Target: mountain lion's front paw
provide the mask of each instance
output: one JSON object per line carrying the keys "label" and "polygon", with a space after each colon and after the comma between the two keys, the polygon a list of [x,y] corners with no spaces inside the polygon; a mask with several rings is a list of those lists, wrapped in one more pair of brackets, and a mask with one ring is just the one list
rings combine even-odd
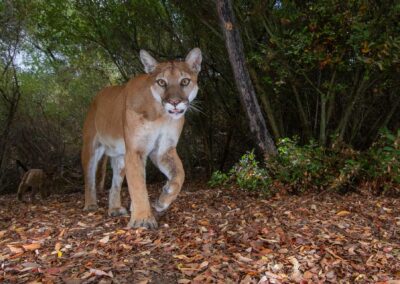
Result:
{"label": "mountain lion's front paw", "polygon": [[131,218],[131,220],[128,224],[128,227],[131,228],[135,228],[144,227],[148,229],[155,229],[159,226],[158,225],[154,217],[155,216],[151,216],[147,218],[139,218],[135,219]]}
{"label": "mountain lion's front paw", "polygon": [[127,215],[128,214],[127,210],[123,207],[118,207],[120,208],[112,208],[108,210],[108,215],[112,217]]}
{"label": "mountain lion's front paw", "polygon": [[98,209],[98,205],[94,204],[89,204],[91,205],[85,205],[84,210],[85,211],[97,211]]}

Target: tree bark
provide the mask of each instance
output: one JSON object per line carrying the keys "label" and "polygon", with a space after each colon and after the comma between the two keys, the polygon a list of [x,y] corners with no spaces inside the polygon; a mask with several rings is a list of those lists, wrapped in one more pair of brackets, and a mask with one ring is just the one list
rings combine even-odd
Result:
{"label": "tree bark", "polygon": [[275,145],[268,130],[257,99],[255,91],[250,78],[249,72],[245,64],[244,49],[239,30],[237,25],[231,0],[216,0],[217,10],[225,40],[225,44],[228,52],[229,58],[234,76],[236,85],[238,89],[241,103],[245,111],[250,127],[251,132],[255,136],[257,145],[258,145],[267,160],[269,158],[277,153]]}

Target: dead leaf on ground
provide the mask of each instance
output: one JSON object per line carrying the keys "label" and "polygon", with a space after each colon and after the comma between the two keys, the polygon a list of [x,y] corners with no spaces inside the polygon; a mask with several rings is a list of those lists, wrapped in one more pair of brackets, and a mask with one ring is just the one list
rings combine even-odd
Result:
{"label": "dead leaf on ground", "polygon": [[342,216],[340,217],[345,216],[352,214],[351,213],[351,212],[344,210],[340,211],[335,214],[338,216]]}
{"label": "dead leaf on ground", "polygon": [[23,248],[28,251],[33,251],[40,248],[41,246],[41,244],[39,243],[30,243],[32,244],[28,244],[22,245]]}

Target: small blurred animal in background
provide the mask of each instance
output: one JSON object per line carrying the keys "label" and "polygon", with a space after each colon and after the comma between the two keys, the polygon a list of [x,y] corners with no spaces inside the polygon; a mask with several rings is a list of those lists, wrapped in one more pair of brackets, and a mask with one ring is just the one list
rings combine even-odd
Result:
{"label": "small blurred animal in background", "polygon": [[19,201],[24,201],[24,195],[27,190],[31,189],[31,201],[34,201],[37,193],[40,193],[42,199],[48,196],[46,187],[47,183],[47,177],[45,173],[42,169],[30,169],[25,172],[22,178],[18,190],[17,197]]}

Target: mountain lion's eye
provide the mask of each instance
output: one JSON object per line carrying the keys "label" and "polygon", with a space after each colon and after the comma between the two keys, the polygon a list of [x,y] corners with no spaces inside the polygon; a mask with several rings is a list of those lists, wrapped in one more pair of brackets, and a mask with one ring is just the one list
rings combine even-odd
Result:
{"label": "mountain lion's eye", "polygon": [[190,81],[191,80],[187,78],[183,78],[185,79],[182,79],[180,83],[182,85],[180,86],[185,86],[189,85]]}
{"label": "mountain lion's eye", "polygon": [[166,81],[162,79],[159,79],[156,81],[158,85],[162,87],[166,87],[167,85]]}

